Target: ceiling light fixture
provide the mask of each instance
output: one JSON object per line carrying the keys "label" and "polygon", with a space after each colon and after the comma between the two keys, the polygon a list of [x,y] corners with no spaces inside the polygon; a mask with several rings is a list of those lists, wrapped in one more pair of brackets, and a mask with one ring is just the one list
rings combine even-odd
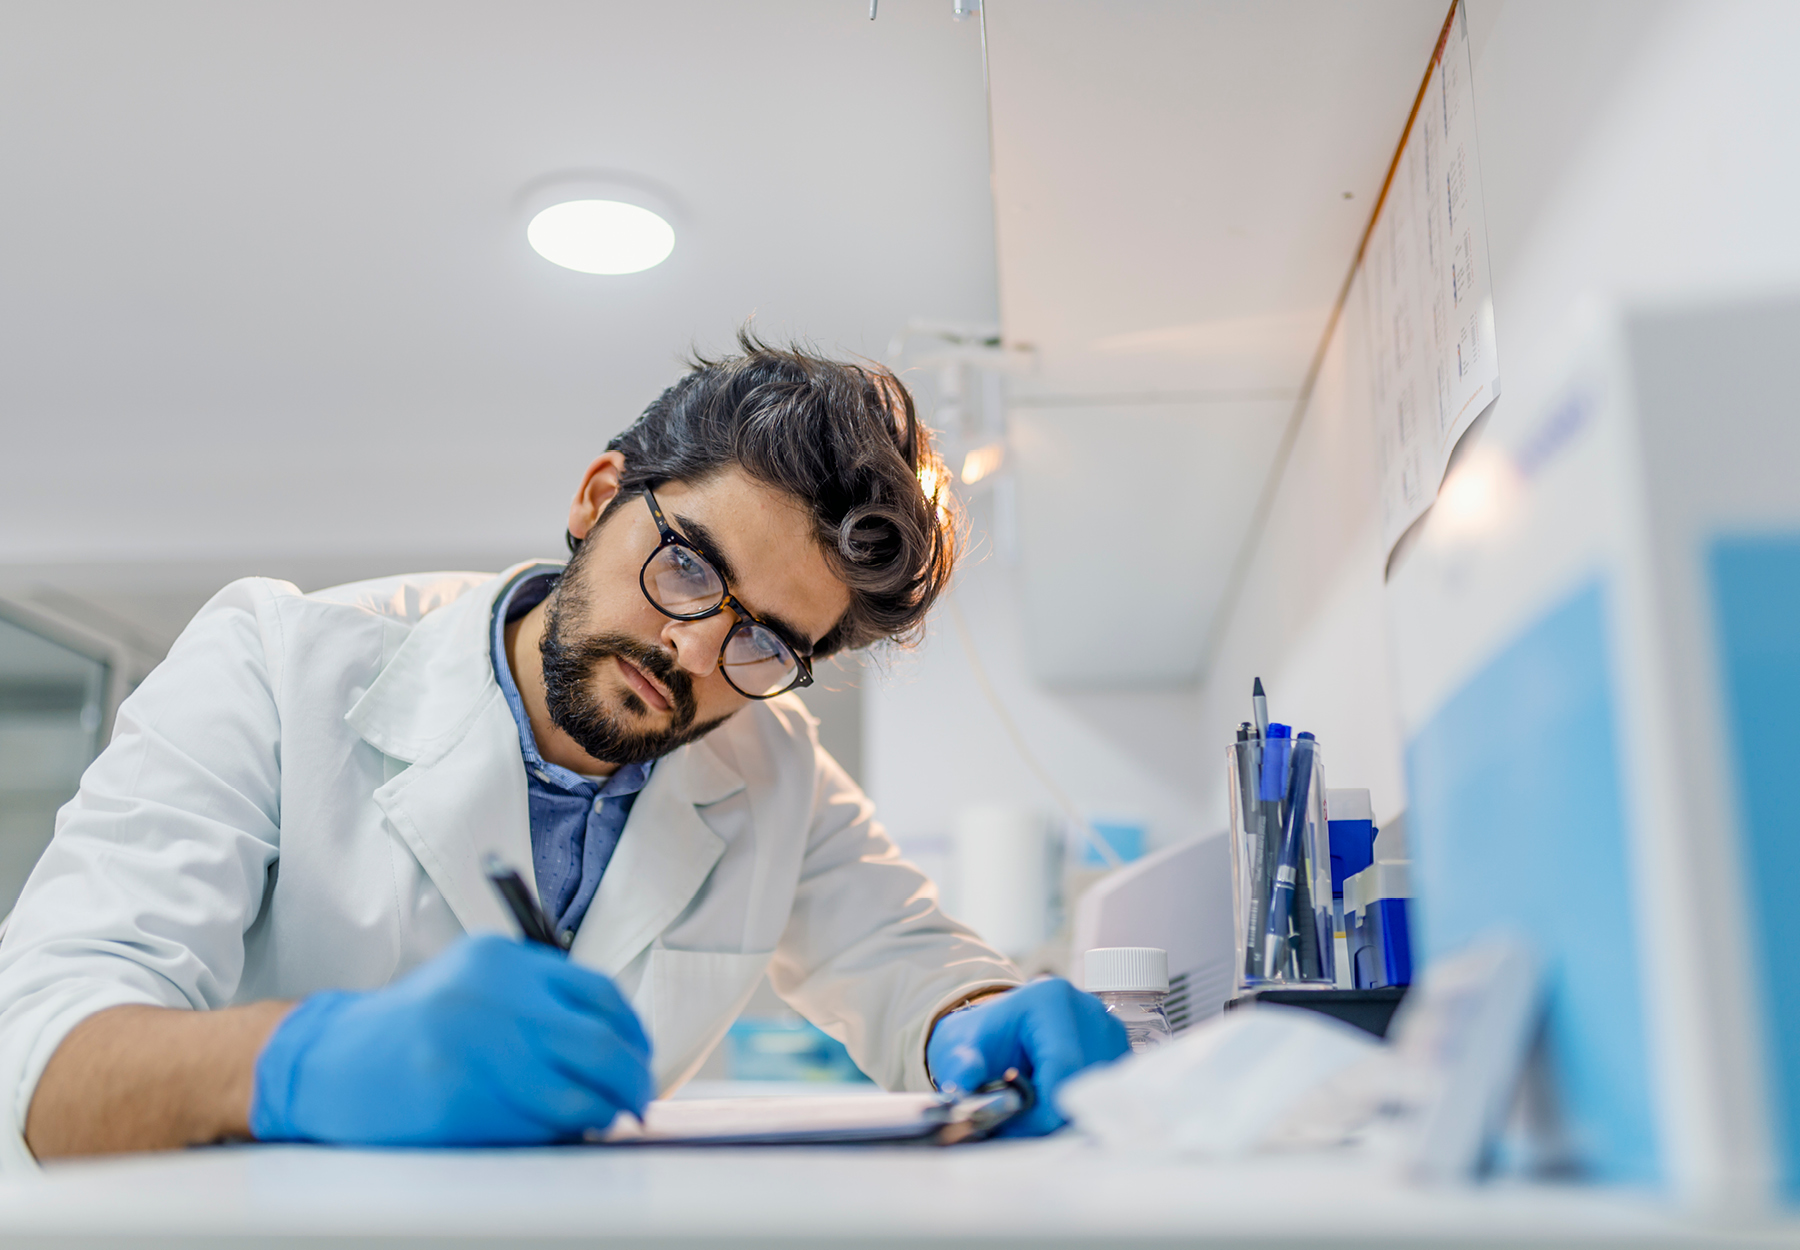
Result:
{"label": "ceiling light fixture", "polygon": [[658,265],[670,255],[676,242],[673,228],[662,216],[638,205],[611,199],[574,199],[555,204],[534,215],[527,228],[527,238],[534,251],[559,266],[589,274],[618,275],[640,272]]}

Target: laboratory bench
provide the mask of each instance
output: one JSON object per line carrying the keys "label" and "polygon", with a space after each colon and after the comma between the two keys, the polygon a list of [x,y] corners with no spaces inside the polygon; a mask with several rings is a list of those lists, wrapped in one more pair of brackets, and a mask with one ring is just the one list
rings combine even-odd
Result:
{"label": "laboratory bench", "polygon": [[54,1164],[38,1175],[0,1181],[0,1246],[11,1247],[443,1246],[798,1247],[1165,1247],[1603,1247],[1800,1246],[1800,1222],[1723,1224],[1682,1218],[1649,1199],[1582,1188],[1501,1184],[1438,1190],[1371,1184],[1364,1171],[1328,1157],[1269,1157],[1233,1164],[1141,1160],[1103,1152],[1088,1140],[1065,1133],[1049,1139],[934,1147],[702,1148],[589,1146],[545,1149],[376,1151],[294,1146],[247,1145]]}

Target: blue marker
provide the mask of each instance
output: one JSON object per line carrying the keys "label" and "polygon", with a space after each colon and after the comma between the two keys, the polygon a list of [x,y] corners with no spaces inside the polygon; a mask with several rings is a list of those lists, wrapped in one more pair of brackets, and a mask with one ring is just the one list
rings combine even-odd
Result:
{"label": "blue marker", "polygon": [[1288,789],[1287,768],[1291,747],[1291,727],[1275,722],[1269,725],[1264,736],[1258,799],[1265,803],[1279,803]]}
{"label": "blue marker", "polygon": [[[1302,732],[1292,746],[1292,777],[1279,859],[1274,875],[1265,940],[1265,967],[1272,973],[1278,967],[1285,967],[1289,950],[1289,932],[1301,862],[1301,845],[1305,829],[1313,763],[1314,735]],[[1302,942],[1300,952],[1300,975],[1307,976],[1305,952],[1306,943]],[[1265,770],[1264,783],[1266,789],[1268,774]]]}

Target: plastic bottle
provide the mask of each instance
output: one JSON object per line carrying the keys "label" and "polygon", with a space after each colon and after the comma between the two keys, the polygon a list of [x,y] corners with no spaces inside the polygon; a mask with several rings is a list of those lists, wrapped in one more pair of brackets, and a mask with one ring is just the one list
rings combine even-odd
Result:
{"label": "plastic bottle", "polygon": [[1109,1012],[1125,1026],[1133,1052],[1142,1052],[1169,1041],[1173,1035],[1164,1007],[1169,988],[1166,950],[1139,946],[1089,949],[1085,956],[1085,989],[1099,998]]}

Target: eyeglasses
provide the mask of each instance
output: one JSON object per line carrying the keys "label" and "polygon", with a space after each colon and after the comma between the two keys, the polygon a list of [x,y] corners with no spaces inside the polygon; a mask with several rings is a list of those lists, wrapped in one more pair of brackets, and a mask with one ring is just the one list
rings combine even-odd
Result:
{"label": "eyeglasses", "polygon": [[720,669],[732,687],[749,698],[766,699],[814,683],[810,661],[773,628],[759,620],[730,594],[724,579],[706,555],[671,529],[651,489],[643,492],[662,539],[646,561],[640,573],[640,586],[651,605],[668,617],[686,622],[707,619],[730,607],[737,619],[721,645]]}

